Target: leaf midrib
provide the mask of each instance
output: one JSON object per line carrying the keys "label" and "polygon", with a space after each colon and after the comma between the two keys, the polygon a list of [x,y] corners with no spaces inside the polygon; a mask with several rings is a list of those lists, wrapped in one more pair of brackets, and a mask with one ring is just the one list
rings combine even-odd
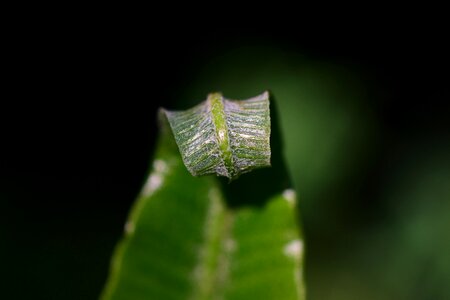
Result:
{"label": "leaf midrib", "polygon": [[199,300],[222,299],[225,285],[229,277],[229,267],[231,251],[226,242],[232,240],[232,227],[234,216],[231,210],[227,209],[221,194],[217,188],[212,188],[209,193],[209,204],[207,214],[204,225],[204,239],[198,250],[199,254],[197,263],[194,268],[193,281],[193,290],[191,299]]}

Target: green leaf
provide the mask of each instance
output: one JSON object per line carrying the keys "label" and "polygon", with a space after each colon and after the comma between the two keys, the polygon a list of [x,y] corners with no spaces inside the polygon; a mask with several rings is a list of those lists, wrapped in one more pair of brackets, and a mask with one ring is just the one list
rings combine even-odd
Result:
{"label": "green leaf", "polygon": [[[161,131],[151,171],[125,226],[125,235],[113,255],[110,275],[101,299],[174,299],[231,299],[304,299],[304,289],[302,281],[302,263],[303,245],[297,215],[295,193],[291,186],[281,155],[281,143],[274,110],[274,101],[270,103],[272,108],[269,116],[269,94],[265,93],[247,101],[232,101],[225,99],[219,94],[211,94],[205,102],[189,110],[182,112],[160,111]],[[271,159],[273,167],[256,170],[230,183],[222,177],[212,176],[193,177],[188,171],[195,175],[216,173],[233,179],[245,172],[268,165]],[[272,118],[272,136],[270,136],[270,122]]]}
{"label": "green leaf", "polygon": [[194,108],[184,111],[164,111],[172,129],[185,165],[193,176],[209,174],[216,174],[233,179],[242,174],[257,168],[270,166],[270,129],[269,94],[266,92],[256,97],[243,101],[232,101],[225,98],[220,93],[213,93],[209,95],[207,100]]}

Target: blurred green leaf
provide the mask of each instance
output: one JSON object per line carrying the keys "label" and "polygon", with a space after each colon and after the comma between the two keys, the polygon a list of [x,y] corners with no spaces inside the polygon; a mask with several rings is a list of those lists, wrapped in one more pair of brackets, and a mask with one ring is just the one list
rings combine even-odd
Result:
{"label": "blurred green leaf", "polygon": [[166,119],[162,118],[161,132],[151,171],[125,226],[125,236],[119,244],[113,257],[110,276],[101,299],[269,299],[304,299],[302,272],[303,241],[301,237],[298,222],[295,193],[291,186],[281,154],[281,143],[274,105],[271,101],[272,134],[271,138],[272,168],[260,169],[244,175],[231,183],[215,176],[193,177],[186,169]]}

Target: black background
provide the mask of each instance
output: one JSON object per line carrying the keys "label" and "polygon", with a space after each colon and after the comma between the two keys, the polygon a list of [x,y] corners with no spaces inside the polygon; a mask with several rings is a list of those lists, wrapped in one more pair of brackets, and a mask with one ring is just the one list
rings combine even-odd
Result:
{"label": "black background", "polygon": [[[2,272],[8,277],[7,292],[19,299],[92,299],[97,297],[106,278],[110,255],[123,229],[124,220],[144,178],[155,141],[157,125],[155,117],[158,106],[172,108],[190,73],[202,62],[221,49],[242,44],[274,44],[320,59],[356,64],[373,72],[379,89],[385,96],[383,101],[376,97],[374,105],[382,125],[383,147],[374,166],[380,166],[391,148],[390,144],[396,136],[434,135],[443,139],[449,139],[448,47],[439,31],[432,28],[422,30],[388,29],[361,32],[336,29],[313,32],[297,28],[260,30],[237,28],[203,30],[187,28],[174,30],[141,29],[103,25],[87,26],[49,24],[41,26],[31,24],[12,34],[2,58],[4,78],[1,109],[2,121],[0,180],[0,205],[2,213]],[[367,170],[367,186],[358,187],[370,193],[376,193],[376,185],[372,186],[382,172],[375,167]]]}

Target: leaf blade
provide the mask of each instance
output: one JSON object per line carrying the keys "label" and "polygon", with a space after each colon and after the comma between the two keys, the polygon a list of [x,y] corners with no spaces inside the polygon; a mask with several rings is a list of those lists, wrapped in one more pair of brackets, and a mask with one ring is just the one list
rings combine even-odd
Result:
{"label": "leaf blade", "polygon": [[[273,171],[277,168],[256,171],[230,184],[212,176],[194,177],[188,172],[178,151],[178,147],[166,121],[164,120],[152,170],[135,204],[125,227],[125,235],[114,254],[111,273],[101,299],[200,299],[251,299],[257,297],[261,299],[305,299],[301,275],[302,243],[300,232],[297,224],[295,192],[285,184],[274,184],[274,192],[262,194],[244,194],[241,189],[259,188],[247,179],[264,178],[266,182],[274,182],[273,174],[278,181],[285,181]],[[249,197],[259,197],[257,204],[247,201]]]}

